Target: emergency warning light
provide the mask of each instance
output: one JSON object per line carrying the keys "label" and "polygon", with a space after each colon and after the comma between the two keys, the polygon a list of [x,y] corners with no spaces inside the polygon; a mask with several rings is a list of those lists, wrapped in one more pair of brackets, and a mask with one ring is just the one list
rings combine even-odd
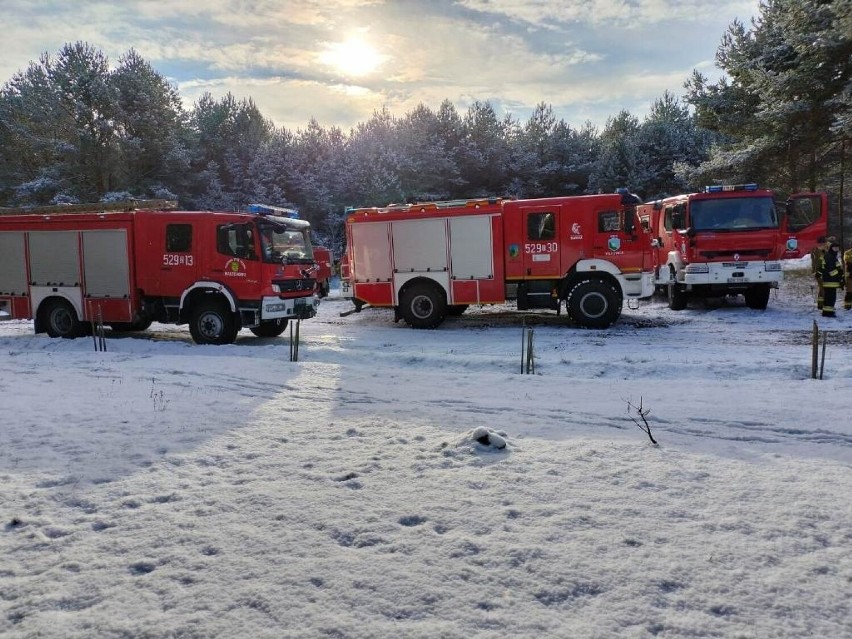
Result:
{"label": "emergency warning light", "polygon": [[299,215],[298,211],[294,209],[262,204],[249,204],[247,207],[247,212],[263,215],[272,215],[294,219],[299,219]]}
{"label": "emergency warning light", "polygon": [[704,187],[704,192],[707,193],[730,192],[735,191],[754,191],[758,190],[758,185],[755,183],[748,183],[750,184],[730,185],[713,185]]}

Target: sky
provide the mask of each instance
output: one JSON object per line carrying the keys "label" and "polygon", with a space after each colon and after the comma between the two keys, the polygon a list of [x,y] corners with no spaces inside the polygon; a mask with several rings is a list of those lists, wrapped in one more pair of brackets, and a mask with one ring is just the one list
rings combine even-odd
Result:
{"label": "sky", "polygon": [[421,103],[435,110],[447,98],[463,114],[474,101],[488,101],[502,115],[508,113],[523,123],[539,103],[551,104],[556,115],[578,129],[587,121],[599,127],[624,108],[639,118],[667,91],[681,98],[684,83],[696,69],[713,80],[721,76],[714,57],[727,27],[737,19],[747,24],[759,6],[756,0],[361,0],[124,0],[2,0],[4,38],[0,44],[0,79],[6,81],[44,53],[55,55],[66,43],[84,41],[104,52],[113,64],[132,47],[177,87],[188,108],[206,91],[218,99],[229,92],[238,98],[252,98],[263,114],[280,127],[303,130],[313,117],[322,127],[339,126],[346,132],[383,107],[400,118]]}
{"label": "sky", "polygon": [[[95,351],[92,339],[61,340],[33,334],[31,321],[0,321],[0,629],[3,639],[121,637],[147,638],[536,639],[851,638],[852,588],[852,310],[830,320],[817,315],[811,276],[789,272],[765,311],[749,310],[740,298],[671,312],[663,300],[646,300],[605,331],[572,328],[550,311],[518,313],[509,306],[474,308],[431,331],[412,330],[381,308],[341,317],[352,306],[333,289],[315,318],[302,322],[299,361],[290,362],[288,336],[261,340],[244,330],[232,346],[196,346],[185,327],[158,325],[139,335],[106,333],[107,352]],[[810,378],[813,321],[828,335],[822,380]],[[534,374],[520,374],[523,323],[533,330]],[[477,428],[497,433],[508,443],[502,450],[473,440]],[[658,447],[636,426],[633,405],[645,408]]]}

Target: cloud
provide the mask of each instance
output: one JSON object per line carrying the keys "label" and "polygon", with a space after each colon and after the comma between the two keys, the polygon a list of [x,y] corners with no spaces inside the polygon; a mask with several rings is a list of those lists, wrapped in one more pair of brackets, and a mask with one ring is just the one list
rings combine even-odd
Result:
{"label": "cloud", "polygon": [[[208,81],[195,80],[179,83],[178,87],[187,109],[206,91],[217,99],[230,92],[238,99],[252,98],[262,113],[280,127],[291,130],[305,129],[310,119],[314,117],[322,126],[336,126],[347,132],[357,121],[365,121],[375,111],[385,106],[387,95],[356,85],[335,85],[309,80],[278,77],[262,79],[231,76]],[[357,120],[353,120],[353,114],[359,114]]]}
{"label": "cloud", "polygon": [[699,0],[567,0],[558,2],[551,0],[459,0],[460,4],[472,10],[493,15],[500,15],[543,28],[551,28],[554,24],[577,23],[596,25],[610,25],[638,28],[662,22],[708,20],[720,15],[739,15],[748,17],[757,12],[758,3],[750,0],[719,0],[715,2]]}
{"label": "cloud", "polygon": [[[286,128],[304,127],[312,116],[324,125],[350,127],[384,106],[399,116],[421,103],[436,109],[447,98],[463,109],[473,100],[488,100],[521,116],[543,101],[573,125],[579,116],[601,123],[624,107],[639,115],[667,89],[677,94],[694,67],[712,77],[714,52],[729,22],[756,14],[755,1],[723,0],[721,4],[667,0],[460,0],[453,2],[422,2],[411,0],[130,0],[120,3],[104,0],[70,3],[4,0],[5,36],[0,46],[0,73],[7,78],[45,51],[54,54],[67,42],[83,40],[104,51],[113,63],[131,47],[176,84],[189,105],[206,89],[217,98],[229,91],[238,97],[252,97],[265,115]],[[328,54],[356,35],[374,55],[372,64],[348,65]]]}

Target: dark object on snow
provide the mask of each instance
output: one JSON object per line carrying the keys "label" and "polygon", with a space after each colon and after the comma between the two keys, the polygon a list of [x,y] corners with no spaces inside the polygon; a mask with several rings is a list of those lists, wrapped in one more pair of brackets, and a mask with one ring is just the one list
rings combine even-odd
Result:
{"label": "dark object on snow", "polygon": [[495,432],[483,427],[478,427],[473,432],[471,436],[476,442],[482,445],[491,447],[500,450],[505,449],[507,445],[506,439]]}
{"label": "dark object on snow", "polygon": [[476,441],[484,445],[490,445],[489,433],[486,433],[476,438]]}

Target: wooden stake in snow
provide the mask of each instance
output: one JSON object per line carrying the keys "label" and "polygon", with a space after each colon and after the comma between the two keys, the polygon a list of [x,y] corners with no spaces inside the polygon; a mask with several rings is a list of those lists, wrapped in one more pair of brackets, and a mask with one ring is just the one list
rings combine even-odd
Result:
{"label": "wooden stake in snow", "polygon": [[521,374],[535,374],[535,365],[533,349],[534,339],[534,330],[525,326],[524,324],[522,332],[521,353]]}

